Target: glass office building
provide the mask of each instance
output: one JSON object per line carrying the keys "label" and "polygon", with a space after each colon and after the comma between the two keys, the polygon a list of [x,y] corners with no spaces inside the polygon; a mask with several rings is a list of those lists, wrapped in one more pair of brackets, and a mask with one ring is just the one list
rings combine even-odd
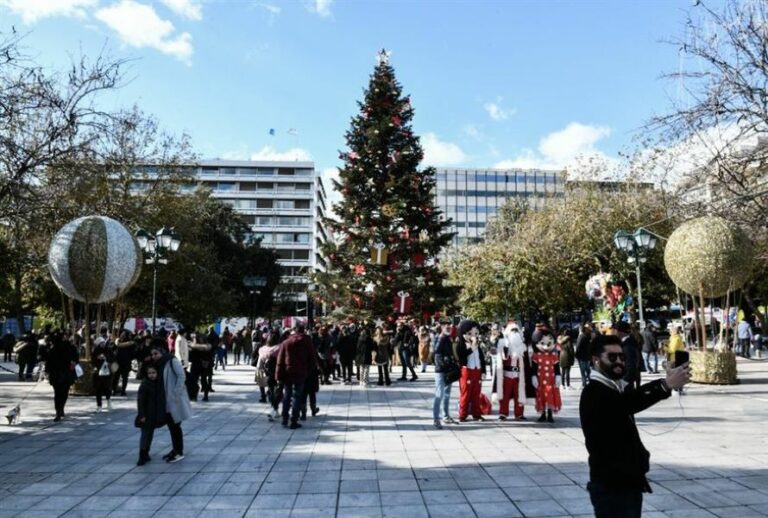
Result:
{"label": "glass office building", "polygon": [[457,233],[453,244],[460,244],[482,241],[487,223],[495,216],[497,211],[509,198],[524,197],[533,209],[541,208],[554,199],[563,197],[565,189],[565,177],[562,171],[529,170],[515,169],[506,170],[498,169],[459,169],[437,168],[436,180],[435,201],[446,217],[453,220],[452,231]]}

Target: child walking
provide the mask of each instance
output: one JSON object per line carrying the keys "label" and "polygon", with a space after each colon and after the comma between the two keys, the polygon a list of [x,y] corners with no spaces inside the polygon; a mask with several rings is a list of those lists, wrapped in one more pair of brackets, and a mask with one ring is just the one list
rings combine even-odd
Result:
{"label": "child walking", "polygon": [[137,401],[138,411],[135,426],[141,429],[140,452],[137,466],[142,466],[151,460],[149,453],[155,429],[163,426],[165,418],[165,393],[163,387],[158,384],[158,370],[156,366],[151,365],[146,368],[146,375],[143,379],[139,388]]}

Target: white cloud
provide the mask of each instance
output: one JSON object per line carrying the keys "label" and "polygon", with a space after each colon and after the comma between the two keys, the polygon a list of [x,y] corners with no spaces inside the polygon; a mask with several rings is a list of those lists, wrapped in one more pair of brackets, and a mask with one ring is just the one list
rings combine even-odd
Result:
{"label": "white cloud", "polygon": [[495,121],[500,121],[505,120],[516,113],[516,109],[506,109],[502,108],[501,103],[503,99],[498,96],[495,102],[488,102],[483,105],[483,107],[490,117]]}
{"label": "white cloud", "polygon": [[263,3],[258,3],[260,4],[255,4],[259,7],[260,7],[264,9],[272,15],[276,15],[280,14],[282,10],[280,6],[276,5]]}
{"label": "white cloud", "polygon": [[183,17],[197,21],[202,20],[202,7],[201,3],[195,0],[162,0],[160,1],[176,14]]}
{"label": "white cloud", "polygon": [[270,145],[266,145],[256,152],[251,154],[249,158],[251,160],[278,161],[312,161],[312,156],[307,150],[296,147],[283,152],[279,151]]}
{"label": "white cloud", "polygon": [[332,13],[331,12],[330,8],[334,0],[308,0],[310,1],[306,4],[309,11],[317,14],[323,17],[330,17]]}
{"label": "white cloud", "polygon": [[95,16],[119,34],[123,42],[131,46],[139,48],[147,47],[156,49],[165,54],[171,55],[190,65],[193,48],[191,43],[192,37],[188,32],[177,34],[174,26],[170,21],[162,19],[157,13],[152,6],[139,3],[132,0],[121,0],[119,3],[97,11]]}
{"label": "white cloud", "polygon": [[597,143],[611,134],[611,129],[606,126],[587,125],[576,122],[571,122],[564,128],[549,134],[540,139],[536,151],[526,147],[516,157],[498,162],[494,167],[498,168],[553,169],[562,169],[571,165],[580,158],[584,157],[597,156],[607,160],[607,156],[596,148]]}
{"label": "white cloud", "polygon": [[25,24],[30,24],[45,18],[57,16],[61,16],[85,18],[87,15],[86,8],[95,6],[99,0],[0,0],[0,6],[6,7],[16,14],[20,16]]}
{"label": "white cloud", "polygon": [[466,160],[466,155],[460,147],[453,143],[441,141],[435,133],[426,133],[421,139],[421,144],[424,151],[424,164],[430,166],[447,166],[460,164]]}
{"label": "white cloud", "polygon": [[482,141],[484,137],[482,132],[477,125],[473,124],[466,124],[463,129],[464,133],[471,138],[478,141]]}

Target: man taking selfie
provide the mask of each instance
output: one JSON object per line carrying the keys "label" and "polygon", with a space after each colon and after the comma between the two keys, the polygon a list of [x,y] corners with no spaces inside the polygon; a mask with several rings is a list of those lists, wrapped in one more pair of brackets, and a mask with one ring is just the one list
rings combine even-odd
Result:
{"label": "man taking selfie", "polygon": [[649,453],[641,442],[634,418],[635,414],[670,396],[672,390],[683,387],[690,379],[690,372],[687,363],[667,370],[666,379],[659,379],[636,388],[623,380],[626,371],[624,354],[619,337],[597,335],[592,344],[592,369],[589,383],[582,391],[580,402],[580,419],[589,456],[590,478],[587,488],[597,518],[635,518],[641,516],[643,492],[652,492],[645,475],[649,470]]}

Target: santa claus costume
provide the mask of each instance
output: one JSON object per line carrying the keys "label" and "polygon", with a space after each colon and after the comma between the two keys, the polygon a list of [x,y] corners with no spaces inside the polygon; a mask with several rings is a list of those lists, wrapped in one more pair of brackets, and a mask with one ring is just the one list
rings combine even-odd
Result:
{"label": "santa claus costume", "polygon": [[513,400],[515,420],[524,420],[525,380],[525,366],[524,355],[526,348],[519,329],[515,323],[509,323],[506,328],[501,339],[497,341],[492,359],[493,387],[493,400],[499,402],[499,420],[506,420],[509,416],[510,400]]}
{"label": "santa claus costume", "polygon": [[558,413],[562,405],[559,387],[561,382],[559,358],[554,349],[556,344],[553,334],[548,328],[544,328],[537,337],[538,341],[534,343],[537,350],[531,358],[533,365],[532,381],[537,390],[536,395],[536,411],[542,413],[538,421],[554,422],[553,413]]}

